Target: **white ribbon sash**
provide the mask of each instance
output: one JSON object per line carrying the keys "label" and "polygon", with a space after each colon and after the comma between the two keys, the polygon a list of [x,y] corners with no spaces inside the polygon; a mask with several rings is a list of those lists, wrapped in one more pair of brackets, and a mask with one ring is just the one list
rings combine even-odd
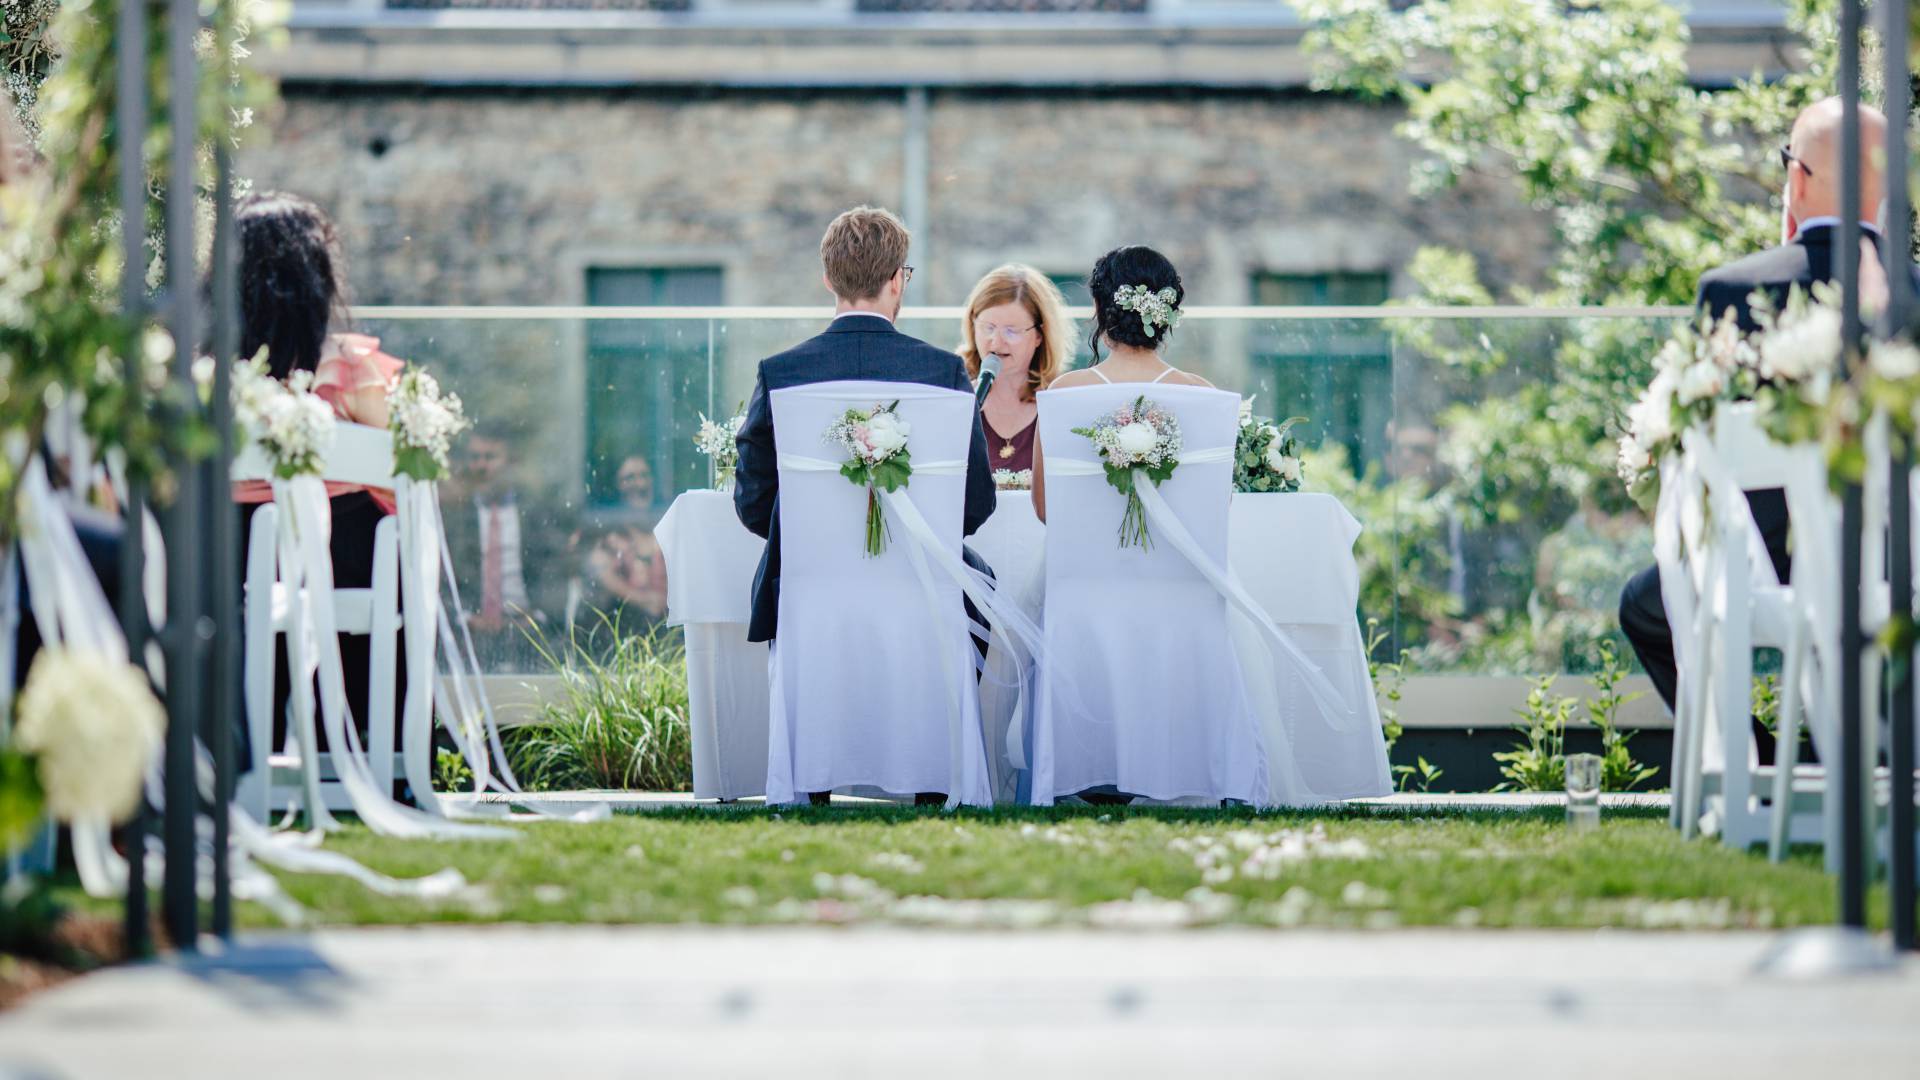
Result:
{"label": "white ribbon sash", "polygon": [[[1231,570],[1216,564],[1179,520],[1151,481],[1138,476],[1134,486],[1153,529],[1179,552],[1225,600],[1253,623],[1276,656],[1291,660],[1302,673],[1308,690],[1329,716],[1337,730],[1351,730],[1354,723],[1364,722],[1357,711],[1338,694],[1324,673],[1248,594]],[[1105,467],[1093,460],[1047,457],[1043,471],[1057,477],[1105,476]],[[1232,446],[1184,452],[1179,456],[1179,464],[1214,464],[1232,461]]]}

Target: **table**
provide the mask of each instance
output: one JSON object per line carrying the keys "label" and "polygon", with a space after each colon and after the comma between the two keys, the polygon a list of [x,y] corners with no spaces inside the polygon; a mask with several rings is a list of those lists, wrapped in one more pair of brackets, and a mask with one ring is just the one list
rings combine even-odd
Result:
{"label": "table", "polygon": [[769,701],[767,644],[747,642],[752,583],[765,543],[739,523],[730,493],[695,489],[677,497],[655,529],[668,569],[668,624],[684,626],[695,796],[728,800],[763,794],[767,763]]}
{"label": "table", "polygon": [[[761,794],[765,775],[768,719],[767,646],[745,642],[751,586],[764,544],[738,523],[730,494],[692,490],[677,497],[656,531],[668,568],[668,624],[685,626],[696,797],[732,799]],[[1325,671],[1331,681],[1371,722],[1367,737],[1377,737],[1378,719],[1357,618],[1359,575],[1351,551],[1362,527],[1336,498],[1320,493],[1235,495],[1230,518],[1230,565],[1253,598]],[[967,543],[994,568],[999,588],[1037,618],[1044,590],[1044,526],[1034,514],[1030,492],[1000,492],[996,512]],[[1365,792],[1375,778],[1361,773],[1367,758],[1331,744],[1312,742],[1294,747],[1298,756],[1333,788]],[[1244,665],[1264,670],[1274,663],[1256,634],[1236,632],[1236,646]],[[1278,688],[1277,708],[1295,713],[1317,707],[1299,686]],[[989,733],[988,747],[1002,746],[995,772],[1004,768],[1004,739]]]}

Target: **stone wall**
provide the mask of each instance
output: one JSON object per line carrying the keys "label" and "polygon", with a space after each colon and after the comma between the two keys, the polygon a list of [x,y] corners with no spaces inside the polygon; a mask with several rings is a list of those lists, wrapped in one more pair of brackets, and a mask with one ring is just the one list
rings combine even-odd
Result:
{"label": "stone wall", "polygon": [[[720,265],[728,304],[820,303],[816,249],[819,232],[836,211],[864,200],[902,207],[908,123],[899,90],[675,91],[452,91],[288,85],[270,144],[245,153],[241,170],[262,187],[287,187],[313,196],[336,215],[347,247],[356,301],[363,304],[577,304],[588,265]],[[959,304],[976,274],[1006,259],[1028,260],[1051,272],[1082,272],[1103,249],[1121,242],[1149,242],[1168,252],[1188,278],[1191,304],[1247,303],[1252,271],[1388,270],[1398,294],[1411,287],[1399,272],[1419,245],[1439,243],[1476,252],[1494,284],[1539,284],[1549,245],[1545,219],[1519,205],[1504,182],[1480,181],[1433,200],[1408,195],[1409,148],[1394,136],[1395,109],[1290,91],[933,91],[928,112],[926,226],[915,251],[914,304]]]}

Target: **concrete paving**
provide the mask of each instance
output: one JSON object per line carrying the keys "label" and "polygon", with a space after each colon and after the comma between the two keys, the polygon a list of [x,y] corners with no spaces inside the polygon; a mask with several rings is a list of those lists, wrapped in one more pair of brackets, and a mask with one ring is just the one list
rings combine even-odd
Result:
{"label": "concrete paving", "polygon": [[1869,976],[1799,979],[1757,973],[1778,935],[1617,932],[1387,932],[990,933],[808,929],[451,927],[257,936],[227,956],[109,971],[74,981],[0,1018],[0,1077],[180,1078],[553,1077],[997,1077],[1011,1073],[1050,1077],[1628,1077],[1632,1076],[1883,1077],[1920,1075],[1920,960]]}

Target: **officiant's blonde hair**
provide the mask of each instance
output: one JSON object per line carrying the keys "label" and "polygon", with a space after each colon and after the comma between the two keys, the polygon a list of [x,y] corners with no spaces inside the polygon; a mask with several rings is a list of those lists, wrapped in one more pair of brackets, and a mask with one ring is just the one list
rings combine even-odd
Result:
{"label": "officiant's blonde hair", "polygon": [[1078,332],[1067,312],[1065,300],[1057,286],[1044,274],[1025,264],[1006,264],[991,271],[977,282],[969,296],[963,324],[963,342],[959,352],[971,376],[978,378],[982,352],[975,338],[974,325],[982,311],[1010,303],[1020,303],[1034,320],[1041,339],[1030,366],[1023,397],[1030,399],[1039,391],[1047,388],[1072,363]]}

